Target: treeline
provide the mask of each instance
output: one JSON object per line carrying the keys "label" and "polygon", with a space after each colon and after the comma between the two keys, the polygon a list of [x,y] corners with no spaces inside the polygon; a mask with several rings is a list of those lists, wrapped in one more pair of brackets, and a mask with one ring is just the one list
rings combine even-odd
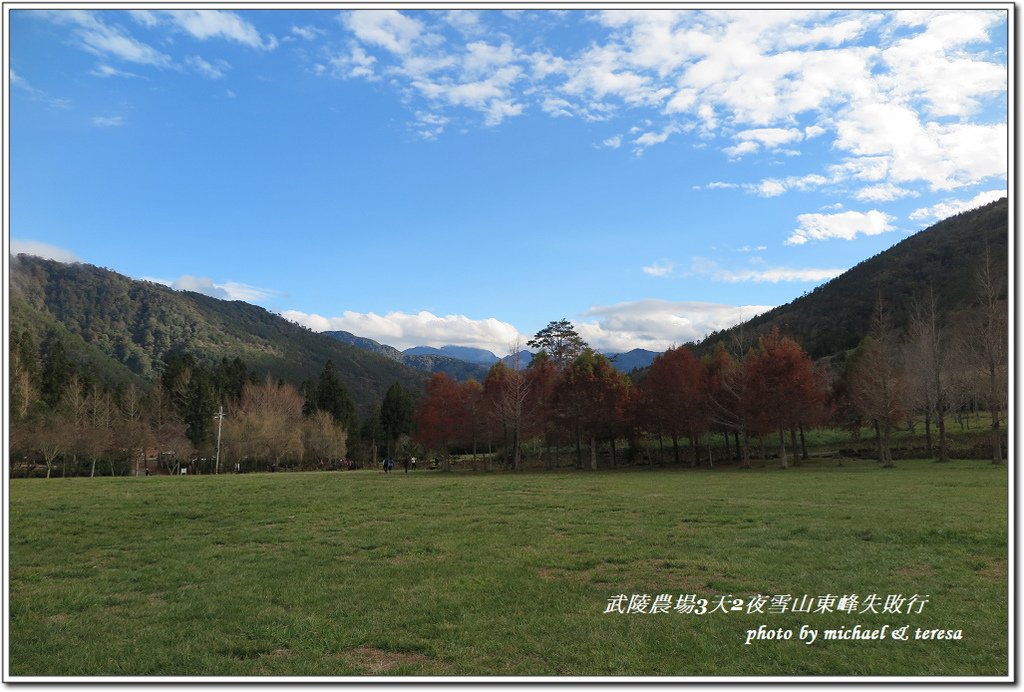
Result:
{"label": "treeline", "polygon": [[702,360],[684,345],[659,355],[638,383],[614,369],[608,358],[587,346],[566,320],[551,324],[530,343],[541,348],[526,368],[518,369],[499,363],[492,367],[482,386],[476,382],[456,383],[440,373],[432,378],[417,408],[415,440],[444,455],[454,449],[475,454],[483,447],[499,446],[510,469],[521,468],[524,443],[531,439],[547,467],[559,466],[560,449],[572,448],[576,467],[598,469],[598,448],[605,447],[613,465],[643,461],[650,442],[669,442],[674,463],[713,463],[708,446],[710,436],[716,435],[724,442],[728,455],[749,466],[751,441],[779,440],[782,465],[787,464],[786,436],[829,421],[829,379],[796,343],[774,331],[737,358],[724,345]]}
{"label": "treeline", "polygon": [[528,442],[546,468],[560,465],[559,454],[567,445],[574,450],[576,467],[598,468],[598,447],[604,447],[612,465],[650,461],[650,446],[656,443],[660,458],[667,440],[674,463],[714,464],[714,450],[749,467],[754,445],[764,457],[766,447],[774,448],[782,466],[808,456],[805,431],[826,426],[850,431],[855,437],[871,430],[877,459],[885,466],[893,466],[892,434],[903,425],[913,429],[923,421],[927,455],[943,462],[949,458],[945,420],[982,408],[989,416],[992,463],[1003,461],[1001,421],[1006,408],[1008,387],[1008,339],[1005,285],[987,257],[976,277],[975,304],[962,313],[943,311],[933,290],[910,302],[906,327],[898,331],[885,304],[877,299],[869,333],[846,357],[813,361],[798,343],[775,328],[750,345],[744,342],[741,328],[702,358],[685,345],[658,355],[651,367],[632,380],[614,370],[607,358],[588,347],[566,320],[551,323],[528,344],[541,349],[526,368],[493,365],[482,385],[472,381],[460,384],[439,373],[433,376],[416,410],[414,441],[446,458],[454,451],[475,456],[482,450],[500,449],[503,462],[515,470],[522,467],[522,451]]}
{"label": "treeline", "polygon": [[358,420],[352,399],[328,360],[318,380],[303,383],[298,387],[266,375],[262,380],[239,359],[223,358],[215,368],[203,367],[191,354],[175,352],[169,355],[154,383],[147,390],[133,384],[111,388],[69,359],[62,341],[55,334],[37,345],[30,331],[12,334],[10,360],[10,456],[13,472],[28,475],[128,475],[146,472],[200,472],[330,468],[345,460],[348,431],[358,429]]}

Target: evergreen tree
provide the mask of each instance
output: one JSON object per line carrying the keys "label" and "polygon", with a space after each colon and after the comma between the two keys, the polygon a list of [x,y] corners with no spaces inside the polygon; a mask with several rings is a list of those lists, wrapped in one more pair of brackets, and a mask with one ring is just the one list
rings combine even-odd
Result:
{"label": "evergreen tree", "polygon": [[572,324],[564,318],[558,321],[552,321],[544,328],[535,334],[534,338],[527,342],[527,346],[540,349],[548,354],[560,369],[568,367],[587,347],[586,343],[575,330]]}
{"label": "evergreen tree", "polygon": [[41,392],[43,401],[53,410],[57,407],[73,372],[73,367],[59,338],[54,337],[51,341],[43,366],[41,378]]}
{"label": "evergreen tree", "polygon": [[358,420],[354,403],[350,394],[338,377],[332,361],[328,359],[315,386],[313,410],[320,410],[330,413],[336,423],[341,426],[347,431],[354,431],[358,429]]}
{"label": "evergreen tree", "polygon": [[414,417],[414,403],[411,395],[396,382],[388,388],[382,403],[380,418],[385,431],[388,447],[388,455],[393,452],[393,443],[400,435],[411,433]]}

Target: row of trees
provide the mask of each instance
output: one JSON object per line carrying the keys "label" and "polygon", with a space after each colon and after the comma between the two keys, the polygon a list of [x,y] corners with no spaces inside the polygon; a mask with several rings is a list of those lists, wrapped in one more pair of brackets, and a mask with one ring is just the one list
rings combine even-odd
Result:
{"label": "row of trees", "polygon": [[[886,466],[893,465],[892,434],[904,424],[913,430],[923,420],[927,455],[943,462],[949,458],[946,419],[980,407],[988,411],[992,463],[1002,462],[1002,417],[1007,401],[1008,334],[1005,292],[987,257],[977,278],[977,300],[970,310],[955,314],[942,311],[932,290],[911,305],[909,325],[897,331],[882,300],[878,300],[870,333],[850,355],[836,363],[815,365],[799,345],[775,329],[748,346],[740,336],[731,344],[720,342],[702,359],[686,347],[674,348],[657,357],[647,372],[630,378],[616,371],[606,357],[589,348],[566,320],[551,323],[527,344],[540,350],[527,367],[495,363],[482,384],[472,381],[460,383],[436,373],[415,411],[415,441],[446,456],[452,449],[477,453],[481,445],[499,445],[509,468],[520,469],[524,440],[533,440],[549,467],[563,445],[575,446],[577,467],[584,467],[584,447],[589,447],[590,468],[597,468],[597,444],[606,444],[613,465],[617,463],[617,442],[625,441],[630,461],[645,456],[642,439],[671,440],[673,461],[681,463],[681,442],[690,442],[690,464],[713,463],[712,437],[723,442],[726,456],[750,466],[752,440],[762,449],[773,441],[783,468],[795,454],[807,459],[806,430],[829,425],[860,434],[863,429],[873,430],[877,458]],[[518,343],[510,351],[520,353]]]}
{"label": "row of trees", "polygon": [[944,462],[950,457],[946,424],[950,415],[962,419],[964,411],[979,409],[987,411],[992,462],[998,464],[1003,460],[1001,422],[1006,409],[1008,392],[1008,321],[1005,301],[986,261],[978,278],[979,300],[972,309],[944,322],[933,291],[911,305],[909,324],[903,333],[895,329],[884,305],[877,304],[870,333],[855,350],[834,383],[836,408],[833,420],[837,426],[856,431],[867,425],[874,428],[878,458],[886,465],[892,465],[891,436],[898,426],[906,424],[913,430],[920,421],[924,424],[926,454]]}
{"label": "row of trees", "polygon": [[[620,457],[617,443],[625,440],[630,461],[642,456],[640,441],[643,437],[670,438],[674,461],[681,462],[680,441],[690,441],[692,465],[703,459],[702,443],[709,435],[720,434],[728,449],[731,439],[744,464],[749,464],[749,440],[778,434],[782,458],[786,464],[785,433],[825,423],[828,413],[828,381],[796,343],[775,332],[760,339],[758,346],[737,359],[723,347],[702,361],[687,347],[674,348],[657,357],[648,372],[636,383],[615,369],[607,358],[588,347],[565,320],[548,326],[549,335],[539,334],[531,344],[542,348],[525,369],[499,362],[492,367],[482,386],[474,381],[458,384],[443,374],[434,374],[416,411],[416,438],[422,445],[445,453],[454,447],[476,451],[482,442],[500,441],[510,468],[520,469],[524,439],[540,440],[549,466],[554,460],[551,452],[567,444],[574,446],[577,466],[597,467],[598,444],[606,445],[614,465]],[[549,339],[557,346],[548,351]]]}
{"label": "row of trees", "polygon": [[[231,469],[296,468],[323,468],[345,458],[347,431],[359,428],[355,407],[328,360],[318,381],[303,383],[300,388],[268,377],[261,382],[239,359],[223,360],[213,368],[202,367],[192,355],[176,353],[168,357],[157,380],[146,391],[133,384],[112,390],[71,363],[59,338],[53,336],[37,347],[28,331],[11,336],[11,462],[28,470],[44,464],[46,475],[125,475],[155,466],[171,474],[188,467],[194,471],[215,471],[218,458],[230,459]],[[222,427],[216,420],[223,413]]]}

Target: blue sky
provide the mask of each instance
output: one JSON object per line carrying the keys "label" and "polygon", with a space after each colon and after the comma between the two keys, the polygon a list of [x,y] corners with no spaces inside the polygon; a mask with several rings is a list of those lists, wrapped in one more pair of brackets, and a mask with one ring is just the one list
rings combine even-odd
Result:
{"label": "blue sky", "polygon": [[1005,195],[1007,184],[1007,9],[917,8],[903,11],[868,9],[682,11],[146,10],[14,10],[9,14],[10,249],[104,266],[129,276],[261,305],[316,330],[342,329],[396,346],[461,344],[504,353],[552,320],[568,317],[601,350],[666,349],[785,303],[943,217]]}

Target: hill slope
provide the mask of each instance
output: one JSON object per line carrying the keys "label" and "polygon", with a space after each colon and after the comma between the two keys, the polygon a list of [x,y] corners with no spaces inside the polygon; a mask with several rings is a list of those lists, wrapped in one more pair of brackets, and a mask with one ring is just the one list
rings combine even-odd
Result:
{"label": "hill slope", "polygon": [[922,298],[932,287],[941,312],[948,316],[970,307],[975,298],[975,277],[988,251],[993,268],[1002,277],[1007,277],[1008,257],[1008,204],[1005,198],[979,208],[953,216],[907,238],[891,248],[859,264],[806,295],[727,330],[711,334],[696,346],[698,352],[706,353],[720,340],[731,341],[741,328],[746,340],[751,341],[775,327],[797,340],[812,357],[818,359],[854,348],[869,329],[874,306],[879,295],[891,311],[895,326],[900,330],[908,323],[910,306],[915,298]]}
{"label": "hill slope", "polygon": [[249,303],[216,299],[197,293],[176,291],[154,283],[133,280],[111,271],[84,264],[64,264],[21,254],[11,261],[11,329],[30,329],[40,342],[49,328],[68,335],[73,355],[114,383],[133,378],[152,380],[158,373],[167,354],[176,350],[191,352],[201,363],[214,364],[224,357],[241,359],[250,369],[295,383],[316,378],[328,359],[332,360],[342,382],[348,387],[358,407],[364,411],[377,404],[394,381],[409,389],[421,388],[424,376],[394,360],[313,332]]}

